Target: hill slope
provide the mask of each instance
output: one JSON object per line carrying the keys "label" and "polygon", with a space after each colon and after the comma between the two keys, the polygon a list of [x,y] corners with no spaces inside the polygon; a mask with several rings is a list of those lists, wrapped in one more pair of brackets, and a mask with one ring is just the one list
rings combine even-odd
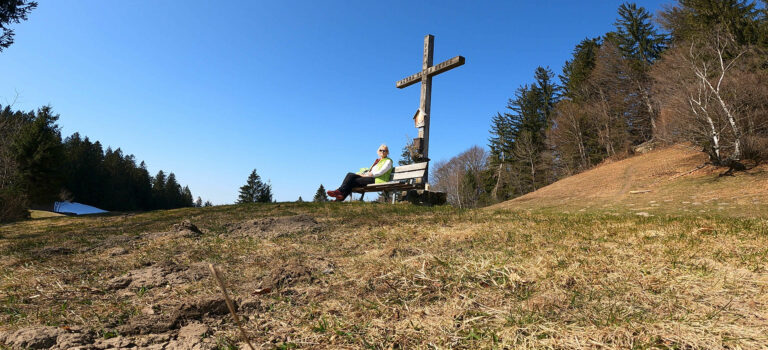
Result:
{"label": "hill slope", "polygon": [[[0,226],[0,349],[99,349],[122,348],[176,349],[247,349],[207,268],[209,262],[219,266],[252,343],[262,349],[448,349],[657,349],[762,349],[768,342],[768,225],[765,201],[766,172],[758,169],[732,177],[717,178],[718,169],[697,168],[703,161],[700,154],[678,146],[596,168],[490,210],[461,210],[445,206],[432,208],[376,203],[275,203],[39,219]],[[630,195],[629,190],[650,189],[646,194]]]}
{"label": "hill slope", "polygon": [[539,209],[546,208],[565,211],[580,210],[601,210],[614,211],[626,209],[651,215],[655,213],[700,212],[714,211],[737,215],[750,216],[764,211],[768,202],[768,167],[762,166],[730,176],[719,176],[725,169],[706,164],[706,154],[685,145],[675,145],[618,161],[605,163],[585,172],[561,180],[531,193],[491,207],[493,209]]}

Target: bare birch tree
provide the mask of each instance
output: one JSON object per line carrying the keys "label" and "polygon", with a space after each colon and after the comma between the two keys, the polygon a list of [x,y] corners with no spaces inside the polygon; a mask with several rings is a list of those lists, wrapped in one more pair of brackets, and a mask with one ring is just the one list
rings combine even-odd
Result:
{"label": "bare birch tree", "polygon": [[766,102],[768,98],[764,80],[765,73],[756,68],[764,55],[744,46],[738,46],[728,33],[715,29],[707,36],[701,36],[694,41],[682,44],[669,52],[654,68],[652,74],[658,83],[657,91],[670,115],[674,115],[678,120],[665,121],[665,135],[673,141],[690,141],[704,148],[713,164],[732,166],[744,158],[744,139],[750,139],[750,158],[755,157],[760,138],[766,135]]}

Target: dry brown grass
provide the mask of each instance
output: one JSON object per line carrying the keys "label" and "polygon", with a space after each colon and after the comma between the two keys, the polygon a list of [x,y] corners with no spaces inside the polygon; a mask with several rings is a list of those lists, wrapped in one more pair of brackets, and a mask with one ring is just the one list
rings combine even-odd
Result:
{"label": "dry brown grass", "polygon": [[[569,177],[516,199],[495,205],[489,209],[536,209],[549,208],[555,211],[583,211],[622,212],[628,210],[655,215],[686,213],[719,213],[734,216],[753,217],[765,213],[768,208],[768,165],[764,164],[744,172],[738,172],[733,176],[717,176],[727,169],[707,165],[707,155],[686,145],[675,145],[670,147],[655,150],[649,153],[617,161],[604,163],[591,170]],[[632,194],[632,190],[644,193]]]}
{"label": "dry brown grass", "polygon": [[[165,264],[188,267],[211,261],[221,268],[254,342],[263,348],[440,348],[675,349],[763,349],[768,341],[768,219],[721,216],[714,205],[704,204],[716,214],[684,213],[669,216],[641,217],[628,210],[621,213],[590,212],[569,214],[532,210],[497,210],[467,211],[369,203],[320,204],[305,203],[221,207],[81,218],[69,217],[29,221],[0,227],[0,248],[4,257],[0,265],[0,325],[6,331],[37,325],[79,326],[96,331],[99,337],[114,337],[127,326],[170,315],[180,305],[219,295],[210,277],[164,286],[109,291],[109,281],[130,271]],[[319,221],[320,229],[292,232],[263,239],[228,235],[225,224],[263,218],[297,215],[307,214]],[[211,327],[211,336],[223,348],[236,345],[238,337],[233,320],[225,314],[199,318]],[[201,237],[146,235],[142,233],[163,231],[186,218],[204,231]],[[142,336],[121,334],[125,338]]]}
{"label": "dry brown grass", "polygon": [[35,219],[40,218],[57,217],[64,216],[64,214],[57,213],[48,211],[36,210],[29,210],[30,214],[30,218]]}
{"label": "dry brown grass", "polygon": [[[233,349],[239,342],[233,319],[224,312],[201,312],[216,309],[219,292],[205,269],[207,261],[219,266],[239,307],[246,329],[260,348],[390,349],[501,348],[538,349],[765,349],[768,339],[768,175],[763,167],[731,177],[717,177],[718,169],[698,168],[704,160],[697,152],[679,146],[605,165],[494,208],[473,211],[368,203],[292,203],[186,209],[145,213],[38,219],[0,227],[0,333],[44,325],[80,329],[92,336],[89,341],[102,347],[104,338],[131,340],[135,344],[147,344],[149,332],[157,347],[174,340],[180,326],[199,321],[210,327],[206,343]],[[202,234],[171,228],[185,219],[200,227]],[[127,286],[119,281],[127,276],[142,276]],[[652,190],[642,194],[628,194],[632,190]]]}

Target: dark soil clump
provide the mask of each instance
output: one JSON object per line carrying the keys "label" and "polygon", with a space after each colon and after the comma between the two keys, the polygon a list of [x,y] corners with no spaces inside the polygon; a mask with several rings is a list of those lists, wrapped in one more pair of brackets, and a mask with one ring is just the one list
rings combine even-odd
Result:
{"label": "dark soil clump", "polygon": [[301,283],[312,283],[318,278],[320,274],[331,274],[334,270],[334,265],[325,259],[314,259],[307,261],[301,261],[295,260],[286,262],[274,269],[270,273],[263,282],[263,286],[270,289],[275,290],[295,285]]}
{"label": "dark soil clump", "polygon": [[303,214],[294,216],[278,217],[271,217],[260,219],[246,221],[228,226],[228,232],[233,235],[240,236],[250,236],[255,238],[268,239],[281,237],[293,234],[312,232],[318,232],[322,229],[322,225],[317,222],[313,217]]}
{"label": "dark soil clump", "polygon": [[172,225],[169,231],[151,233],[146,236],[149,239],[159,239],[164,238],[168,239],[183,238],[199,238],[204,234],[197,226],[193,224],[188,220],[185,220],[180,223]]}
{"label": "dark soil clump", "polygon": [[[118,327],[119,333],[125,335],[154,334],[162,333],[177,329],[193,321],[199,321],[206,318],[222,316],[228,313],[228,309],[225,300],[221,297],[208,297],[200,300],[173,305],[167,305],[160,308],[158,314],[146,315],[139,315],[126,324]],[[237,310],[237,304],[235,303],[235,307]]]}

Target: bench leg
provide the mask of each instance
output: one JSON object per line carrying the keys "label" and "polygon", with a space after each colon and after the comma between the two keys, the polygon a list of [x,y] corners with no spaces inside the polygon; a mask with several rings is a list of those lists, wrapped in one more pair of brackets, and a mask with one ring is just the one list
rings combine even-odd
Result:
{"label": "bench leg", "polygon": [[363,201],[365,192],[361,193],[360,201],[362,202]]}

